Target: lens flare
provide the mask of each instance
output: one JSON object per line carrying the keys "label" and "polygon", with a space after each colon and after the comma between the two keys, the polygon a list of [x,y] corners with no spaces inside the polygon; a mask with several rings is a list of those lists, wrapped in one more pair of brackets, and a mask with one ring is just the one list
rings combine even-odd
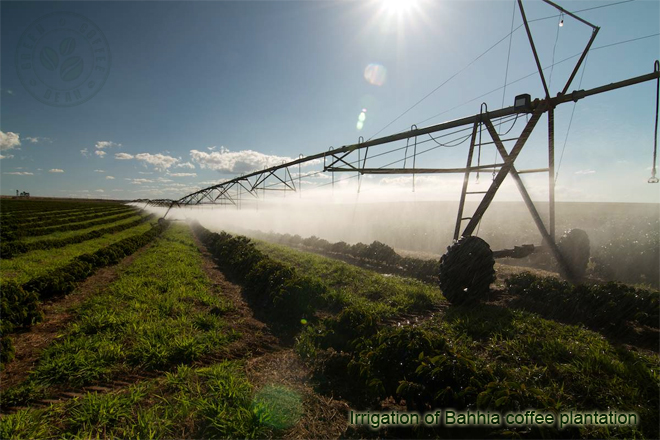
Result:
{"label": "lens flare", "polygon": [[366,81],[373,85],[380,86],[384,85],[387,79],[387,69],[383,65],[376,63],[371,63],[367,65],[364,71],[364,77]]}
{"label": "lens flare", "polygon": [[358,121],[357,122],[356,127],[358,131],[362,129],[364,126],[365,121],[366,119],[366,115],[367,109],[365,108],[364,107],[358,117]]}

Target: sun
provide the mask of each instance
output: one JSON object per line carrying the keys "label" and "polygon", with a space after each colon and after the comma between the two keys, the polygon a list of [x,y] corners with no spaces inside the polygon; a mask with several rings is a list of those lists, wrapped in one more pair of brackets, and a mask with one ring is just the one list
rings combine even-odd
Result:
{"label": "sun", "polygon": [[387,12],[394,15],[400,15],[405,13],[413,9],[416,3],[416,0],[382,0],[383,9]]}

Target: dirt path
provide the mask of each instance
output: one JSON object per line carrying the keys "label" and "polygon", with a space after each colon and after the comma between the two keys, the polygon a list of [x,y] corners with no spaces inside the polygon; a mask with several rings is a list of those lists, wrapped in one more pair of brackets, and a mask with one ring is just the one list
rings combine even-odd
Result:
{"label": "dirt path", "polygon": [[45,315],[43,321],[22,332],[11,335],[15,349],[15,358],[5,365],[4,369],[0,372],[0,382],[4,389],[16,385],[24,380],[35,366],[42,351],[54,341],[62,330],[74,317],[73,309],[89,297],[103,289],[118,278],[123,270],[128,266],[151,245],[149,244],[126,257],[117,264],[109,267],[100,268],[96,273],[84,280],[72,293],[42,302],[42,309]]}
{"label": "dirt path", "polygon": [[[246,372],[250,381],[255,387],[257,391],[265,386],[273,385],[285,387],[300,396],[303,414],[298,423],[284,432],[282,437],[295,439],[312,438],[337,438],[342,436],[348,427],[347,412],[349,407],[346,402],[327,397],[316,393],[311,382],[311,372],[291,348],[283,346],[280,340],[271,333],[267,325],[257,319],[243,297],[242,288],[228,281],[218,268],[212,256],[198,238],[193,238],[202,253],[203,259],[203,270],[212,282],[214,290],[231,301],[236,308],[226,316],[230,323],[231,328],[241,333],[240,339],[229,345],[226,351],[214,357],[221,359],[242,359],[246,361]],[[210,359],[203,359],[199,363],[208,363]]]}

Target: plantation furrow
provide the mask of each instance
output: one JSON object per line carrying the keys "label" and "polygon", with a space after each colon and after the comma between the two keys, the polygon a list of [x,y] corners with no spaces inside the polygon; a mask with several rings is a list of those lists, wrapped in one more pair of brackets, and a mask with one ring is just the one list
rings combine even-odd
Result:
{"label": "plantation furrow", "polygon": [[96,210],[91,213],[83,213],[79,215],[55,216],[48,216],[48,220],[39,221],[35,221],[31,219],[21,219],[12,224],[5,225],[3,221],[3,228],[12,229],[18,229],[23,227],[27,224],[29,224],[30,228],[40,228],[60,225],[70,223],[76,223],[114,215],[131,210],[129,207],[118,207],[120,208],[110,209]]}
{"label": "plantation furrow", "polygon": [[147,222],[126,230],[112,234],[107,234],[98,238],[75,244],[71,244],[55,250],[37,250],[9,259],[0,259],[0,280],[13,280],[21,285],[31,279],[62,267],[75,258],[86,253],[91,253],[129,237],[138,236],[152,229],[152,222]]}
{"label": "plantation furrow", "polygon": [[[9,217],[24,214],[26,214],[25,218],[31,218],[27,216],[34,214],[41,215],[36,213],[42,213],[43,211],[47,211],[56,215],[65,213],[86,210],[98,209],[96,207],[92,208],[80,206],[76,207],[68,207],[65,209],[53,209],[51,210],[44,206],[40,206],[36,207],[34,202],[29,202],[32,207],[31,209],[6,210],[2,212],[2,217]],[[86,203],[84,206],[88,206]]]}
{"label": "plantation furrow", "polygon": [[74,317],[76,308],[90,296],[96,294],[118,279],[123,271],[140,255],[153,244],[148,243],[133,253],[125,257],[116,265],[102,268],[79,284],[71,294],[54,298],[37,305],[43,316],[43,320],[29,328],[29,330],[11,335],[15,352],[12,360],[4,365],[0,372],[0,380],[4,388],[14,386],[26,378],[29,373],[35,366],[40,353],[50,344],[55,341],[64,328]]}
{"label": "plantation furrow", "polygon": [[17,243],[23,243],[28,244],[45,240],[63,239],[86,233],[98,229],[109,226],[128,222],[140,217],[144,217],[141,213],[135,212],[131,212],[132,216],[124,218],[122,217],[130,212],[126,212],[119,215],[116,214],[108,217],[103,217],[104,223],[94,225],[83,229],[79,229],[56,232],[54,232],[44,235],[26,237],[17,241]]}
{"label": "plantation furrow", "polygon": [[17,255],[39,249],[48,250],[63,247],[72,244],[79,243],[97,238],[104,235],[123,231],[132,228],[152,219],[154,215],[144,216],[145,217],[134,216],[124,220],[116,222],[111,226],[103,228],[97,227],[90,228],[89,231],[83,230],[68,237],[66,236],[60,238],[46,239],[35,241],[1,243],[0,247],[0,255],[6,259],[12,258]]}
{"label": "plantation furrow", "polygon": [[[9,216],[3,215],[0,219],[0,223],[13,223],[17,221],[39,222],[51,219],[57,219],[65,217],[73,217],[81,215],[89,215],[93,213],[116,210],[121,209],[126,207],[126,205],[112,204],[108,204],[108,205],[90,208],[86,207],[66,210],[56,210],[52,211],[47,209],[36,209],[25,215],[18,214]],[[48,213],[44,213],[45,210]]]}
{"label": "plantation furrow", "polygon": [[160,234],[165,227],[162,225],[157,225],[138,237],[129,237],[91,254],[85,254],[78,257],[65,266],[42,276],[33,279],[21,286],[13,281],[2,282],[2,308],[1,313],[3,317],[0,338],[0,343],[2,351],[0,362],[4,363],[10,360],[13,355],[13,342],[9,334],[17,328],[27,328],[42,319],[43,314],[39,307],[39,300],[65,294],[74,290],[78,283],[91,275],[99,268],[115,264],[148,243]]}
{"label": "plantation furrow", "polygon": [[230,332],[226,332],[222,317],[231,307],[228,302],[209,292],[209,281],[201,272],[198,252],[191,240],[185,226],[176,226],[171,228],[160,238],[122,270],[121,276],[95,295],[88,297],[78,309],[75,317],[62,332],[64,336],[48,347],[41,355],[32,373],[19,385],[2,394],[4,404],[17,405],[58,395],[67,390],[74,392],[84,386],[102,384],[126,378],[128,374],[138,375],[165,370],[179,363],[191,363],[207,352],[216,352],[236,337]]}
{"label": "plantation furrow", "polygon": [[131,210],[128,212],[116,214],[92,221],[88,221],[77,223],[70,223],[62,225],[41,228],[29,229],[21,232],[21,236],[26,237],[31,237],[48,235],[57,232],[72,231],[89,228],[98,225],[102,225],[111,222],[126,219],[135,215],[135,211]]}
{"label": "plantation furrow", "polygon": [[18,240],[27,237],[29,239],[31,231],[36,230],[40,232],[47,228],[54,228],[68,225],[73,221],[90,221],[122,214],[130,212],[131,209],[122,208],[108,211],[104,210],[100,213],[80,217],[57,219],[51,219],[41,222],[32,222],[29,220],[21,220],[11,223],[2,222],[0,225],[0,239],[4,242]]}
{"label": "plantation furrow", "polygon": [[12,219],[6,218],[0,219],[4,222],[6,220],[11,223],[19,220],[24,221],[28,221],[37,223],[54,219],[68,218],[81,216],[92,215],[99,213],[113,211],[127,208],[127,205],[117,204],[110,204],[105,206],[87,207],[69,210],[57,210],[53,211],[47,210],[40,210],[34,211],[34,214],[30,214],[23,216],[12,216]]}

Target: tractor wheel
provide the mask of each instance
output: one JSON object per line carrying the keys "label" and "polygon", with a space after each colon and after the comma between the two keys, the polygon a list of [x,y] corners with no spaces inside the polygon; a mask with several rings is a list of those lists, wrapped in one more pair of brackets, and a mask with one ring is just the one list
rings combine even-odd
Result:
{"label": "tractor wheel", "polygon": [[448,248],[446,253],[441,257],[439,278],[440,286],[444,296],[454,305],[477,300],[489,292],[490,284],[495,281],[494,259],[493,254],[488,244],[481,238],[474,236],[466,236],[461,238]]}
{"label": "tractor wheel", "polygon": [[571,272],[569,275],[560,265],[560,272],[563,277],[572,281],[579,281],[584,277],[590,257],[590,243],[588,235],[584,230],[578,229],[571,229],[565,233],[560,239],[557,245],[567,264]]}

